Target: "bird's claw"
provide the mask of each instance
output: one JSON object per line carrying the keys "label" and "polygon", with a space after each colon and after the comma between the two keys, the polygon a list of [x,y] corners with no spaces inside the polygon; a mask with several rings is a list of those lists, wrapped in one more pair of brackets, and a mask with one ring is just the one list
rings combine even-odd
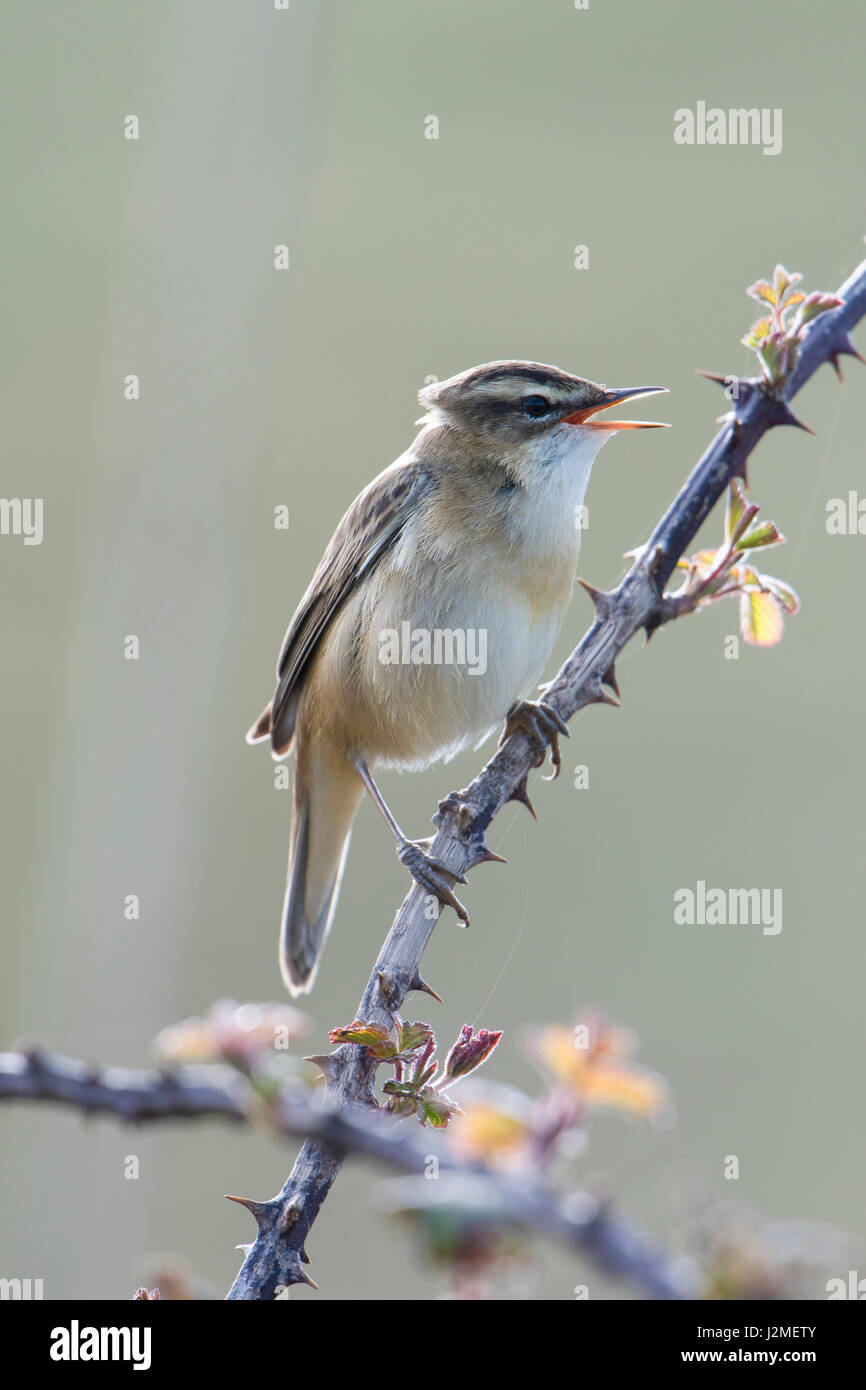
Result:
{"label": "bird's claw", "polygon": [[453,908],[462,923],[468,927],[470,923],[469,915],[465,907],[453,892],[452,883],[467,883],[466,876],[451,869],[428,853],[431,840],[411,841],[398,842],[397,853],[399,860],[409,871],[415,882],[427,892],[436,897],[440,904]]}
{"label": "bird's claw", "polygon": [[556,709],[545,701],[522,700],[515,703],[508,712],[504,729],[499,741],[499,747],[514,733],[519,730],[527,734],[540,750],[536,766],[542,766],[549,747],[553,772],[546,780],[554,780],[559,776],[562,761],[559,743],[559,736],[570,736],[569,728]]}

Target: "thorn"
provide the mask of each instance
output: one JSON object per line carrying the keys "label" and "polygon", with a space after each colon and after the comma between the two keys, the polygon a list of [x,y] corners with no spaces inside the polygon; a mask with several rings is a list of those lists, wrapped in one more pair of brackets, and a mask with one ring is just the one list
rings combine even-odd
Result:
{"label": "thorn", "polygon": [[796,417],[787,402],[781,399],[774,402],[774,407],[770,421],[771,425],[794,426],[814,436],[815,432]]}
{"label": "thorn", "polygon": [[834,348],[836,354],[849,356],[853,357],[862,363],[866,364],[866,360],[856,347],[853,342],[848,333],[843,331],[839,336]]}
{"label": "thorn", "polygon": [[603,683],[613,690],[618,697],[621,693],[616,678],[614,662],[610,666],[602,678]]}
{"label": "thorn", "polygon": [[445,1003],[442,998],[429,983],[422,978],[417,972],[408,988],[412,991],[423,992],[429,995],[440,1003]]}
{"label": "thorn", "polygon": [[335,1054],[315,1054],[303,1057],[302,1060],[311,1063],[319,1068],[326,1082],[330,1081],[332,1077],[336,1060]]}
{"label": "thorn", "polygon": [[235,1246],[235,1249],[243,1253],[245,1260],[248,1256],[253,1247],[253,1243],[242,1244],[242,1243]]}
{"label": "thorn", "polygon": [[[731,373],[725,375],[696,369],[697,375],[721,386],[734,409],[747,403],[752,396],[756,388],[756,382],[751,378],[744,378]],[[728,416],[722,416],[720,422],[730,417],[730,411]]]}
{"label": "thorn", "polygon": [[588,703],[601,703],[610,705],[617,708],[620,708],[620,702],[600,686],[597,692]]}
{"label": "thorn", "polygon": [[296,1282],[303,1283],[318,1291],[319,1286],[305,1270],[301,1268],[298,1268]]}
{"label": "thorn", "polygon": [[597,618],[601,621],[608,616],[611,606],[611,596],[607,593],[596,588],[579,577],[578,582],[592,600]]}
{"label": "thorn", "polygon": [[225,1194],[226,1199],[234,1202],[248,1209],[255,1219],[260,1229],[263,1223],[262,1218],[269,1208],[269,1204],[254,1200],[228,1194]]}
{"label": "thorn", "polygon": [[527,778],[525,775],[522,780],[515,788],[508,800],[511,801],[516,801],[524,805],[536,821],[538,818],[528,793],[527,786]]}
{"label": "thorn", "polygon": [[302,1262],[306,1264],[310,1264],[310,1258],[306,1250],[305,1244],[300,1247],[299,1254]]}
{"label": "thorn", "polygon": [[844,380],[839,359],[842,356],[849,356],[853,357],[862,363],[866,363],[866,360],[855,347],[848,334],[843,332],[840,336],[837,345],[829,352],[828,357],[841,384]]}
{"label": "thorn", "polygon": [[509,863],[506,858],[490,850],[487,845],[483,845],[477,854],[473,862],[473,867],[486,862],[495,862],[505,864]]}

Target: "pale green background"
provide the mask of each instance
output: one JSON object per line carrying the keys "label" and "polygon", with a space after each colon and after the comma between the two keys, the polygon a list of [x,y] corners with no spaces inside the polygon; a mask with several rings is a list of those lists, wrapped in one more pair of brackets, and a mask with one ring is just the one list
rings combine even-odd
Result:
{"label": "pale green background", "polygon": [[[746,284],[782,259],[814,288],[834,289],[863,254],[863,9],[860,3],[602,3],[580,13],[566,0],[294,1],[287,15],[264,0],[9,6],[3,27],[5,495],[45,497],[44,545],[2,538],[2,831],[5,932],[1,1046],[29,1037],[77,1056],[138,1065],[159,1028],[223,998],[280,998],[275,949],[290,800],[272,789],[272,763],[242,737],[267,697],[281,632],[344,506],[411,439],[418,385],[493,357],[535,357],[616,385],[660,381],[672,389],[657,413],[675,428],[611,442],[592,480],[582,574],[611,585],[706,443],[724,402],[693,368],[748,372]],[[863,1234],[862,537],[827,537],[825,502],[863,484],[863,376],[853,363],[843,392],[825,370],[798,403],[819,437],[780,431],[762,444],[752,466],[754,496],[792,539],[774,563],[804,602],[780,649],[722,659],[733,606],[679,623],[622,661],[623,710],[591,709],[576,722],[566,761],[590,765],[591,790],[535,785],[540,826],[510,807],[490,836],[512,863],[472,875],[470,933],[443,917],[425,962],[447,1005],[418,1007],[448,1036],[466,1020],[507,1029],[490,1077],[537,1085],[520,1051],[520,1028],[595,1002],[641,1034],[644,1058],[671,1079],[679,1120],[666,1132],[599,1119],[581,1175],[602,1174],[625,1210],[667,1238],[674,1228],[666,1194],[683,1161],[724,1197],[723,1156],[740,1156],[738,1196],[771,1218],[804,1217]],[[215,1125],[131,1132],[50,1109],[2,1113],[2,1275],[43,1277],[47,1297],[129,1296],[153,1256],[176,1251],[221,1292],[232,1280],[250,1220],[221,1194],[272,1195],[292,1161],[289,1149]],[[311,1004],[314,1051],[348,1018],[407,881],[377,815],[361,808],[337,922]],[[365,1294],[429,1299],[441,1288],[404,1235],[370,1213],[371,1171],[346,1171],[309,1242],[322,1298],[353,1298],[361,1262]],[[784,888],[784,932],[674,927],[672,893],[696,882]],[[696,103],[784,108],[784,150],[676,147],[672,112]],[[424,835],[437,799],[480,766],[472,758],[384,785],[401,822]],[[587,1270],[542,1246],[538,1292],[564,1300]],[[556,653],[563,658],[589,619],[585,598],[576,598]],[[124,922],[122,899],[140,893],[142,921]],[[140,373],[143,399],[125,403],[122,380]],[[142,660],[123,661],[122,638],[139,634]],[[291,506],[291,532],[274,532],[272,509]],[[278,242],[291,245],[291,271],[271,268]],[[141,1181],[122,1178],[126,1153],[141,1156]],[[140,116],[141,141],[123,140],[122,119]],[[590,270],[572,269],[575,244],[590,246]],[[426,115],[440,117],[439,142],[423,139]]]}

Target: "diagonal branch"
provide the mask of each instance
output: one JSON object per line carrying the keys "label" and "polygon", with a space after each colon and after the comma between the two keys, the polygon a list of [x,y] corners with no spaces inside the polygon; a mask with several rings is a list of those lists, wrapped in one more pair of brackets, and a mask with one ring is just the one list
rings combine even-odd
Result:
{"label": "diagonal branch", "polygon": [[[545,698],[566,721],[588,704],[609,701],[604,686],[613,682],[616,657],[641,628],[648,634],[678,615],[664,589],[680,558],[732,480],[745,475],[748,457],[765,433],[776,426],[798,424],[787,404],[824,362],[837,366],[840,355],[858,356],[848,332],[866,313],[866,265],[864,261],[838,291],[842,307],[822,315],[807,331],[795,371],[783,388],[772,395],[758,380],[740,380],[732,410],[620,585],[610,593],[593,592],[596,619],[546,691]],[[261,1223],[228,1299],[272,1299],[275,1288],[305,1279],[302,1264],[304,1241],[341,1167],[342,1155],[318,1139],[306,1141],[291,1173],[274,1202],[283,1213],[291,1209],[293,1221]],[[459,875],[490,857],[484,839],[491,821],[509,800],[527,800],[526,781],[538,757],[527,734],[514,733],[466,790],[450,794],[438,807],[432,854]],[[398,910],[361,1000],[356,1016],[388,1026],[410,990],[425,988],[419,972],[422,956],[436,923],[423,890],[414,884]],[[333,1054],[326,1069],[325,1102],[337,1110],[351,1103],[372,1105],[375,1064],[361,1047],[346,1045]]]}
{"label": "diagonal branch", "polygon": [[[441,1174],[434,1196],[439,1204],[470,1205],[475,1219],[498,1230],[507,1225],[545,1234],[590,1257],[604,1273],[629,1281],[639,1291],[655,1299],[679,1299],[694,1293],[683,1268],[656,1250],[642,1234],[625,1225],[609,1205],[584,1191],[560,1195],[536,1181],[512,1178],[479,1165],[459,1162],[444,1148],[436,1154]],[[249,1121],[255,1092],[241,1073],[229,1066],[186,1066],[173,1071],[97,1068],[71,1058],[34,1051],[0,1054],[0,1099],[59,1102],[91,1114],[102,1113],[133,1123],[198,1118],[224,1118],[239,1122]],[[271,1118],[282,1135],[303,1137],[343,1156],[354,1153],[397,1172],[417,1176],[429,1166],[431,1140],[412,1137],[413,1132],[365,1106],[346,1106],[338,1112],[284,1086],[275,1100]],[[262,1230],[291,1222],[293,1208],[283,1208],[278,1199],[261,1203],[234,1198],[250,1209]]]}

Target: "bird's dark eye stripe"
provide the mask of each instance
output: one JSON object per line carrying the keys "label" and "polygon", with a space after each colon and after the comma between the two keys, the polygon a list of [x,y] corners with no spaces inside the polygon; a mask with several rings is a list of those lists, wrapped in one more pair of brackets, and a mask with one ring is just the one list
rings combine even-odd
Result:
{"label": "bird's dark eye stripe", "polygon": [[536,394],[532,394],[522,398],[521,406],[524,413],[531,418],[539,418],[550,411],[550,402],[546,397]]}

